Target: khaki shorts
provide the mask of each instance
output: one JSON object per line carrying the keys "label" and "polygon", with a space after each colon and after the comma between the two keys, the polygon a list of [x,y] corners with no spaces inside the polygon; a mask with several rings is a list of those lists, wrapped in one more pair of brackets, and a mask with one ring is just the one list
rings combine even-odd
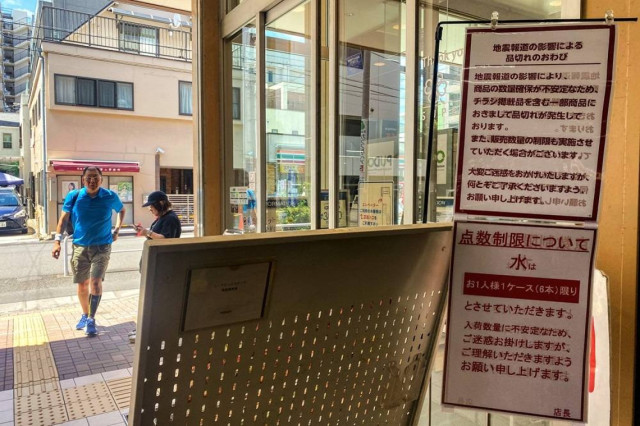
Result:
{"label": "khaki shorts", "polygon": [[106,245],[84,246],[73,245],[73,253],[71,261],[71,266],[73,277],[75,283],[82,283],[90,278],[104,278],[109,262],[111,250],[111,244]]}

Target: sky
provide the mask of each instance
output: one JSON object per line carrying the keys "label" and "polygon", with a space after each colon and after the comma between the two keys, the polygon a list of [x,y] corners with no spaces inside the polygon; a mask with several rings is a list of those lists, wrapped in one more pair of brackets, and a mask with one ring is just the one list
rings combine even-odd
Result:
{"label": "sky", "polygon": [[0,4],[3,9],[22,9],[27,10],[33,13],[35,10],[37,0],[0,0]]}

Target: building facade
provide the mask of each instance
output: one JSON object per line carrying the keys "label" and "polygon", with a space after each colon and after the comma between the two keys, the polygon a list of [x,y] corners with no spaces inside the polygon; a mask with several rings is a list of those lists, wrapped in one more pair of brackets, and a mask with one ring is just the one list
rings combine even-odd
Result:
{"label": "building facade", "polygon": [[20,169],[20,165],[22,145],[20,119],[18,113],[6,113],[0,113],[0,133],[2,136],[2,144],[0,148],[0,171],[13,175],[17,177],[22,177]]}
{"label": "building facade", "polygon": [[8,11],[2,10],[2,68],[3,110],[17,113],[20,107],[20,95],[26,91],[31,69],[31,50],[33,15],[27,11],[19,10]]}
{"label": "building facade", "polygon": [[100,165],[104,173],[104,187],[118,192],[127,210],[125,224],[150,223],[152,217],[141,207],[148,193],[161,188],[171,193],[193,194],[192,173],[191,35],[189,15],[124,5],[114,7],[108,4],[94,15],[43,4],[37,15],[37,50],[28,107],[30,118],[35,213],[40,236],[46,236],[55,230],[64,199],[69,190],[81,187],[81,171],[88,164]]}

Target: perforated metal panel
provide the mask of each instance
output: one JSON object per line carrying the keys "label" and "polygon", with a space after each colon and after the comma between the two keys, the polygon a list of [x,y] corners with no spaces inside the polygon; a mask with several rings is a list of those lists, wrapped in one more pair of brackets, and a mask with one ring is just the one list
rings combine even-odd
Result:
{"label": "perforated metal panel", "polygon": [[[144,251],[143,284],[139,313],[130,420],[135,425],[267,424],[272,425],[411,424],[419,404],[437,337],[445,296],[444,288],[451,245],[450,225],[426,225],[389,229],[319,232],[280,236],[217,237],[149,244]],[[271,275],[262,319],[185,332],[181,331],[187,304],[189,271],[196,269],[271,261]]]}

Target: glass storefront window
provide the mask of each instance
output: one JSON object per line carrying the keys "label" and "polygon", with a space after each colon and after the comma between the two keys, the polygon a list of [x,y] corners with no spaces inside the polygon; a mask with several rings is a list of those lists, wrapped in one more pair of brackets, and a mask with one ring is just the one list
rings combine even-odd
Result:
{"label": "glass storefront window", "polygon": [[[230,151],[231,162],[226,166],[229,173],[227,179],[228,185],[227,189],[228,203],[230,210],[226,216],[226,228],[247,231],[254,230],[256,221],[255,210],[257,135],[257,97],[256,74],[256,29],[254,24],[248,24],[226,42],[225,47],[225,56],[230,59],[227,64],[227,78],[225,82],[225,92],[229,104],[234,103],[234,107],[229,109],[226,120],[230,135],[231,143]],[[231,111],[239,112],[239,120],[235,119]]]}
{"label": "glass storefront window", "polygon": [[311,150],[311,128],[313,118],[310,113],[312,98],[310,81],[311,75],[311,4],[307,2],[293,9],[273,22],[267,24],[265,30],[266,49],[265,54],[266,144],[266,205],[267,231],[278,231],[310,229],[311,225],[310,199],[311,163],[314,159]]}
{"label": "glass storefront window", "polygon": [[365,10],[357,6],[363,4],[340,0],[338,9],[339,23],[338,81],[339,101],[339,186],[349,204],[349,221],[337,226],[376,226],[402,223],[404,206],[404,173],[405,73],[406,7],[403,2],[369,1]]}
{"label": "glass storefront window", "polygon": [[[438,59],[437,79],[435,85],[435,115],[434,113],[431,171],[430,181],[435,184],[428,189],[426,185],[427,151],[434,65],[434,29],[437,23],[448,19],[462,20],[458,17],[451,17],[431,8],[420,6],[419,63],[419,76],[418,155],[416,216],[421,223],[426,208],[429,220],[439,222],[453,220],[453,201],[457,155],[458,132],[461,102],[461,82],[464,47],[464,35],[466,25],[444,26]],[[429,201],[428,205],[424,205],[425,196]]]}
{"label": "glass storefront window", "polygon": [[[134,198],[133,189],[133,177],[129,176],[103,176],[103,186],[106,181],[109,189],[118,194],[126,210],[123,224],[129,224],[133,223],[133,211],[134,207],[133,202]],[[116,216],[115,212],[112,216],[112,225],[115,225],[116,220]]]}
{"label": "glass storefront window", "polygon": [[[320,166],[321,186],[319,190],[321,212],[327,212],[330,164],[329,149],[330,94],[329,81],[333,76],[328,61],[332,47],[329,42],[329,1],[320,0],[319,82],[316,88],[311,85],[312,67],[312,3],[293,4],[289,11],[271,21],[266,10],[267,21],[263,29],[249,24],[225,40],[228,60],[225,82],[228,146],[227,181],[227,228],[251,225],[251,200],[260,184],[257,169],[258,92],[264,90],[265,111],[265,194],[267,231],[309,229],[311,213],[309,207],[311,177],[311,130],[319,119]],[[407,57],[407,15],[411,16],[404,2],[337,0],[338,50],[337,144],[338,148],[338,227],[398,224],[403,222],[405,191],[412,187],[405,180],[405,142],[413,143],[411,135],[405,135],[405,123],[414,117],[405,117]],[[414,205],[417,221],[421,223],[424,210],[429,210],[429,221],[451,221],[452,217],[460,108],[465,25],[445,26],[438,56],[434,123],[428,122],[434,65],[434,31],[438,21],[489,18],[479,15],[473,2],[459,2],[455,14],[448,11],[448,1],[438,9],[418,1],[417,133],[418,142]],[[461,409],[443,409],[440,404],[444,346],[441,342],[430,382],[429,398],[421,415],[420,424],[522,425],[551,423],[544,420]],[[565,0],[540,4],[494,0],[488,10],[499,10],[500,19],[570,18],[566,10],[579,8],[579,0]],[[264,30],[264,88],[256,88],[256,34]],[[431,186],[427,184],[427,137],[433,123]],[[320,110],[312,117],[311,103],[320,96]],[[240,4],[242,0],[226,0],[227,11]],[[322,214],[318,228],[328,228],[328,219]]]}

